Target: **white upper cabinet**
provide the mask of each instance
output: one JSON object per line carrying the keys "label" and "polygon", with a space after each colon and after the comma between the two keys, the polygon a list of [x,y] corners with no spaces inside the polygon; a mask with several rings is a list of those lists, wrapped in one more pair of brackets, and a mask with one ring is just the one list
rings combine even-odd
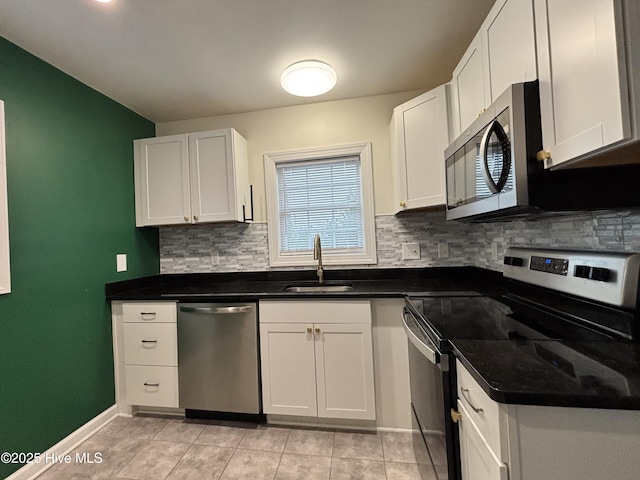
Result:
{"label": "white upper cabinet", "polygon": [[396,199],[397,211],[441,205],[445,203],[444,158],[444,151],[449,142],[447,100],[446,86],[442,85],[395,108],[390,128],[393,167],[396,178]]}
{"label": "white upper cabinet", "polygon": [[250,189],[248,179],[247,141],[231,128],[212,131],[143,139],[134,141],[136,193],[136,226],[144,226],[233,221],[243,221],[253,214],[250,210]]}
{"label": "white upper cabinet", "polygon": [[543,145],[547,158],[545,167],[554,167],[575,160],[585,158],[638,138],[637,130],[638,114],[635,105],[639,88],[637,76],[633,77],[633,71],[638,69],[638,23],[640,19],[638,0],[535,0],[536,32],[540,86]]}
{"label": "white upper cabinet", "polygon": [[485,80],[484,79],[485,97],[488,105],[492,104],[511,84],[535,80],[537,76],[534,21],[533,0],[498,0],[487,17],[481,30],[482,38]]}
{"label": "white upper cabinet", "polygon": [[454,71],[451,82],[453,127],[453,138],[459,136],[461,132],[473,122],[486,106],[484,82],[484,70],[482,50],[482,32],[480,31],[473,40]]}
{"label": "white upper cabinet", "polygon": [[501,94],[513,83],[536,80],[537,76],[533,0],[497,0],[453,73],[451,84],[452,88],[451,108],[453,119],[453,138],[457,137]]}

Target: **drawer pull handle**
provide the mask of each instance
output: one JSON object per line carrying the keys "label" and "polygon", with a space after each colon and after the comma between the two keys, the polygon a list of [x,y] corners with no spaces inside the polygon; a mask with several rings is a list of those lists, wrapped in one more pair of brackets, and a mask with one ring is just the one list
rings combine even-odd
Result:
{"label": "drawer pull handle", "polygon": [[150,320],[156,317],[156,312],[141,312],[140,314],[142,319],[145,320]]}
{"label": "drawer pull handle", "polygon": [[482,413],[484,409],[476,407],[472,402],[469,393],[469,389],[463,388],[461,386],[461,391],[462,395],[465,399],[471,408],[477,413]]}
{"label": "drawer pull handle", "polygon": [[159,383],[149,383],[145,382],[143,385],[149,387],[159,387]]}
{"label": "drawer pull handle", "polygon": [[158,343],[158,341],[156,340],[142,340],[140,341],[144,344],[149,343]]}

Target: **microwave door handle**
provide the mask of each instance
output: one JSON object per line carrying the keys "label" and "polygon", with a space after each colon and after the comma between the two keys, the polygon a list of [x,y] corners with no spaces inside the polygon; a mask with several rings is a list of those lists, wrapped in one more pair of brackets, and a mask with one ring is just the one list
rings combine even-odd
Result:
{"label": "microwave door handle", "polygon": [[[493,194],[499,193],[506,184],[511,166],[510,142],[508,137],[501,124],[495,119],[487,128],[482,138],[480,146],[481,161],[483,162],[483,167],[482,172],[485,183]],[[490,136],[494,131],[502,148],[503,159],[500,177],[497,184],[494,181],[489,172],[489,168],[487,156]]]}

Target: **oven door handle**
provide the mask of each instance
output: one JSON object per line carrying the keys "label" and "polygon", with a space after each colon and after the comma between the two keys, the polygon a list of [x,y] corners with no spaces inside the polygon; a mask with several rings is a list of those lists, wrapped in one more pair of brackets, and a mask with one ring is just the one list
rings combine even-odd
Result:
{"label": "oven door handle", "polygon": [[[402,320],[404,329],[410,342],[417,348],[419,352],[433,364],[436,365],[439,363],[439,354],[432,346],[428,345],[421,340],[413,331],[410,325],[409,326],[408,317],[412,315],[406,310],[404,310]],[[415,319],[412,321],[415,322]]]}

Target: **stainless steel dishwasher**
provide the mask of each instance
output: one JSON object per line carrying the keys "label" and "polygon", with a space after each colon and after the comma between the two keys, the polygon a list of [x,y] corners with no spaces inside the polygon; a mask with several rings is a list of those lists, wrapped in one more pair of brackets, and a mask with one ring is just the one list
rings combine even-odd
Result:
{"label": "stainless steel dishwasher", "polygon": [[246,414],[261,414],[261,404],[259,369],[257,307],[255,303],[232,304],[226,303],[180,303],[178,314],[178,348],[179,406],[187,410],[187,416],[197,416],[189,414],[189,410]]}

